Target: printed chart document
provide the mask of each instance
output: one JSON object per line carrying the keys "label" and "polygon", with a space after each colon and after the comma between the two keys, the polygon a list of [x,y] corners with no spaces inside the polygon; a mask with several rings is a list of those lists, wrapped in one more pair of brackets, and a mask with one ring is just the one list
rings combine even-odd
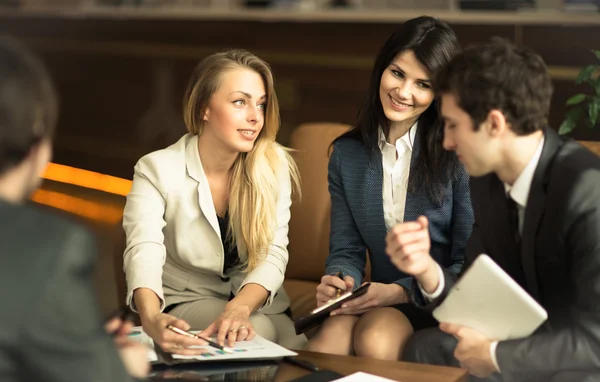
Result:
{"label": "printed chart document", "polygon": [[[289,356],[295,356],[298,354],[261,337],[257,335],[250,341],[246,341],[236,342],[232,349],[234,353],[230,353],[208,346],[197,346],[191,347],[204,350],[200,355],[188,356],[172,354],[173,360],[197,361],[201,362],[210,361],[262,360],[277,359]],[[156,362],[158,359],[152,339],[144,332],[141,327],[134,327],[130,336],[131,339],[148,345],[149,349],[149,354],[148,358],[150,362]],[[198,334],[201,331],[191,331]],[[215,340],[215,338],[210,339]]]}
{"label": "printed chart document", "polygon": [[[173,359],[206,361],[245,360],[261,360],[282,358],[288,356],[295,356],[298,354],[291,351],[261,337],[257,335],[250,341],[244,341],[238,342],[231,348],[234,352],[231,354],[209,346],[196,346],[190,347],[206,350],[202,354],[194,356],[173,355]],[[196,334],[200,331],[191,331]],[[216,341],[215,337],[210,340]]]}

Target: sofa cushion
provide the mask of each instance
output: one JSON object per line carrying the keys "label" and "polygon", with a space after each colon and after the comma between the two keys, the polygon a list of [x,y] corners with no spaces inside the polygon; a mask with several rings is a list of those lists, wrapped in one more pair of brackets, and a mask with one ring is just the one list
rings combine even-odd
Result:
{"label": "sofa cushion", "polygon": [[333,140],[348,130],[350,126],[336,123],[314,123],[299,125],[292,133],[290,145],[300,173],[302,192],[302,200],[294,200],[291,209],[291,218],[289,226],[289,260],[285,278],[318,282],[324,273],[326,259],[329,253],[330,196],[328,191],[327,170],[329,158],[329,149]]}
{"label": "sofa cushion", "polygon": [[286,279],[283,285],[290,299],[291,303],[290,307],[292,311],[293,318],[297,319],[309,314],[316,306],[316,288],[319,284],[317,282],[292,279]]}
{"label": "sofa cushion", "polygon": [[[294,320],[307,315],[316,307],[316,289],[318,282],[298,280],[296,279],[286,279],[284,282],[284,287],[290,299],[292,314]],[[304,334],[310,339],[316,332],[318,328],[313,328]]]}

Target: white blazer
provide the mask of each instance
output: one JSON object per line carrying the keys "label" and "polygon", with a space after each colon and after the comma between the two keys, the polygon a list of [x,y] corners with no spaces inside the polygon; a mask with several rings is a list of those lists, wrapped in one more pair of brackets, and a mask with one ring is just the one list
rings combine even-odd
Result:
{"label": "white blazer", "polygon": [[[219,226],[208,182],[201,163],[198,147],[198,136],[187,133],[176,143],[164,149],[150,153],[139,160],[135,167],[132,188],[127,198],[123,219],[123,226],[126,232],[127,244],[124,254],[124,268],[127,278],[127,304],[135,310],[132,298],[134,289],[145,287],[153,290],[161,300],[161,310],[169,304],[212,298],[228,299],[231,293],[236,294],[247,283],[258,283],[271,293],[261,312],[267,309],[272,313],[282,312],[289,307],[289,299],[281,287],[288,261],[288,225],[290,218],[291,192],[291,182],[287,166],[281,166],[279,177],[279,195],[277,203],[277,227],[265,258],[252,272],[245,272],[237,266],[229,270],[227,276],[223,274],[224,253]],[[240,257],[243,261],[247,255],[240,252]]]}

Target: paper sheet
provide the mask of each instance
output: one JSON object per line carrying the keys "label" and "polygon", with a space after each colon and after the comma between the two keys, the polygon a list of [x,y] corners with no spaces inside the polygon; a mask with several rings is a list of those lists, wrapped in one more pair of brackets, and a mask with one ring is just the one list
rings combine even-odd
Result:
{"label": "paper sheet", "polygon": [[[249,359],[268,359],[281,358],[287,356],[295,356],[298,354],[291,351],[261,337],[257,335],[250,341],[246,341],[236,342],[232,348],[234,352],[233,354],[227,353],[209,346],[195,346],[191,347],[205,350],[202,354],[193,356],[172,355],[176,359],[194,359],[200,361],[236,360]],[[210,339],[214,341],[215,337]]]}
{"label": "paper sheet", "polygon": [[[290,356],[295,356],[298,354],[291,351],[261,337],[256,335],[254,339],[250,341],[237,342],[232,349],[235,350],[233,354],[227,353],[209,346],[197,346],[191,347],[206,350],[199,355],[193,356],[172,355],[174,359],[194,360],[203,361],[218,361],[252,359],[275,359]],[[130,339],[148,345],[148,361],[151,362],[158,360],[154,347],[152,339],[143,331],[141,326],[134,327],[129,337]],[[193,331],[195,334],[199,331]]]}
{"label": "paper sheet", "polygon": [[128,336],[128,338],[134,341],[144,344],[148,347],[148,362],[154,362],[158,360],[158,358],[154,348],[153,340],[143,331],[141,326],[136,326],[138,327],[134,327]]}
{"label": "paper sheet", "polygon": [[353,374],[352,374],[334,381],[347,382],[400,382],[370,374],[362,372],[358,372]]}

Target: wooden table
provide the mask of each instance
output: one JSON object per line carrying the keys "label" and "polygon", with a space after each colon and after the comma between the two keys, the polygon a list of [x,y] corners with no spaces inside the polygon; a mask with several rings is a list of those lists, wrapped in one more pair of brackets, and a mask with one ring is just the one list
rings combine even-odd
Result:
{"label": "wooden table", "polygon": [[[360,371],[402,382],[466,382],[468,373],[465,370],[457,368],[426,365],[401,362],[384,361],[355,357],[334,355],[304,351],[297,351],[299,354],[298,359],[306,360],[311,362],[323,369],[327,369],[332,370],[344,375],[348,375]],[[286,382],[303,376],[309,374],[309,372],[300,368],[286,363],[282,363],[277,372],[274,379],[275,382]]]}

